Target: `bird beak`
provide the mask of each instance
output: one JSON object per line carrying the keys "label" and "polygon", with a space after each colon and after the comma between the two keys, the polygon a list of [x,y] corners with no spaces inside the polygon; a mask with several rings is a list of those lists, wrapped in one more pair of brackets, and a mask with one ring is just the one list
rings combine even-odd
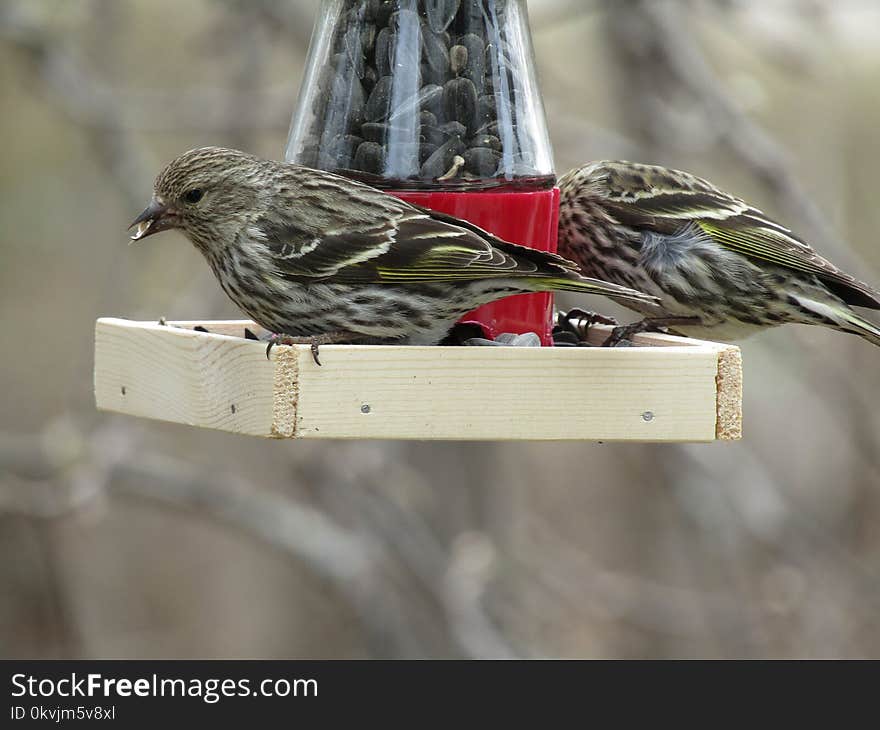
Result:
{"label": "bird beak", "polygon": [[148,206],[130,225],[129,229],[136,227],[135,232],[130,235],[131,241],[137,241],[154,234],[175,227],[176,221],[176,212],[154,197]]}

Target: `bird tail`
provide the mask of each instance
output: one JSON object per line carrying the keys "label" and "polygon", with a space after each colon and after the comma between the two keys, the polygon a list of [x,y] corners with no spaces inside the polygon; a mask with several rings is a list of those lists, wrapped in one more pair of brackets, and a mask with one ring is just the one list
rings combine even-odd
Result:
{"label": "bird tail", "polygon": [[567,276],[534,278],[535,287],[540,290],[566,291],[602,295],[625,301],[631,301],[649,304],[658,304],[659,300],[655,297],[637,290],[577,274],[573,272]]}
{"label": "bird tail", "polygon": [[[845,303],[839,299],[812,297],[794,295],[794,299],[801,308],[821,317],[821,323],[834,329],[857,335],[875,345],[880,346],[880,327],[860,316]],[[807,320],[798,320],[803,322],[814,323]]]}
{"label": "bird tail", "polygon": [[848,308],[838,312],[843,322],[840,326],[843,330],[861,337],[874,345],[880,346],[880,327],[865,319],[853,311]]}

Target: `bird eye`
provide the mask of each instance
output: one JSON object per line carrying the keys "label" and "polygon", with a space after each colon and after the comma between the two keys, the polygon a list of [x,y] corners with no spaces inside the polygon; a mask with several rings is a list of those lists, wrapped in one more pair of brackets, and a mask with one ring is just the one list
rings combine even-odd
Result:
{"label": "bird eye", "polygon": [[195,188],[197,189],[192,189],[185,192],[183,196],[183,200],[187,203],[192,204],[198,203],[202,199],[204,192],[202,189]]}

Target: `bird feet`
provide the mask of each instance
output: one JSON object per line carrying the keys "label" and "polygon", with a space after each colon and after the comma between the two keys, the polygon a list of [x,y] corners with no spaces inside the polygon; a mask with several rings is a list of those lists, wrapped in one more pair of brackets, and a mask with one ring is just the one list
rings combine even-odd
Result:
{"label": "bird feet", "polygon": [[553,331],[554,346],[585,346],[589,329],[593,324],[601,324],[617,326],[618,323],[616,319],[590,311],[577,308],[573,308],[565,312],[558,312],[556,325]]}
{"label": "bird feet", "polygon": [[702,321],[697,317],[660,317],[656,318],[646,318],[640,321],[626,325],[615,327],[610,336],[603,342],[602,347],[616,347],[624,344],[631,345],[631,339],[633,335],[646,332],[665,332],[671,327],[692,325],[699,325]]}
{"label": "bird feet", "polygon": [[269,360],[272,348],[276,345],[291,345],[306,344],[310,345],[311,352],[315,365],[322,366],[319,357],[319,349],[320,345],[332,344],[338,344],[347,342],[351,343],[351,337],[348,333],[333,332],[318,335],[306,336],[293,336],[281,333],[272,334],[269,338],[266,350],[266,356]]}

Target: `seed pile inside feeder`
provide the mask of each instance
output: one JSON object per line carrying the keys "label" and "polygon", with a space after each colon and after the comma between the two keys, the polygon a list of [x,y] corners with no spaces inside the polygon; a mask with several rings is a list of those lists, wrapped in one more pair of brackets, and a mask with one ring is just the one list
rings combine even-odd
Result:
{"label": "seed pile inside feeder", "polygon": [[509,34],[507,13],[520,10],[507,0],[417,0],[409,4],[393,0],[342,0],[343,12],[330,41],[329,62],[318,80],[318,92],[311,100],[312,121],[294,156],[299,163],[361,178],[382,187],[490,187],[519,182],[533,186],[552,186],[554,177],[536,169],[536,144],[529,126],[518,117],[535,111],[523,87],[524,70],[514,66],[529,55],[512,46],[522,40]]}

